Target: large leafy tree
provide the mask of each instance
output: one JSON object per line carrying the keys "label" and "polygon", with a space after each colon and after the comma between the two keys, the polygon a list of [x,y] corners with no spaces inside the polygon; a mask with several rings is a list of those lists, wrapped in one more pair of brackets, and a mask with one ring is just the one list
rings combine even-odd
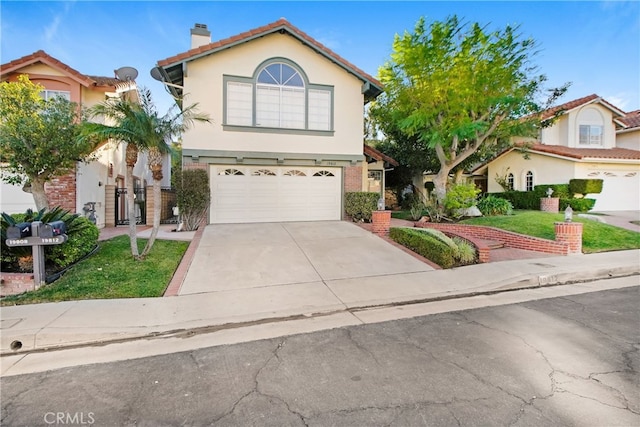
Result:
{"label": "large leafy tree", "polygon": [[[124,96],[98,104],[89,110],[92,117],[103,117],[107,123],[90,123],[86,125],[83,132],[86,137],[110,138],[126,143],[125,159],[126,163],[126,178],[130,244],[133,257],[139,260],[144,259],[151,249],[156,239],[160,224],[161,208],[161,182],[163,178],[163,155],[171,151],[172,142],[197,121],[210,122],[208,116],[197,112],[197,103],[178,111],[176,104],[163,116],[158,112],[148,89],[141,89],[136,99]],[[133,182],[133,170],[138,160],[138,154],[141,150],[148,153],[148,166],[152,173],[154,206],[152,232],[142,252],[140,254],[137,244]]]}
{"label": "large leafy tree", "polygon": [[82,117],[82,113],[78,105],[60,97],[45,100],[40,95],[44,87],[30,81],[27,75],[20,75],[15,82],[0,82],[0,159],[2,163],[2,181],[16,185],[23,185],[31,191],[38,210],[50,208],[45,188],[45,183],[55,177],[73,171],[77,162],[89,158],[95,146],[91,139],[79,139]]}
{"label": "large leafy tree", "polygon": [[464,24],[454,15],[444,21],[437,21],[428,26],[423,18],[418,21],[413,32],[395,36],[391,57],[379,70],[380,79],[386,90],[371,107],[371,114],[384,133],[408,155],[414,168],[434,168],[437,172],[434,182],[436,196],[443,201],[450,174],[475,160],[486,158],[509,142],[513,136],[534,136],[541,124],[538,114],[566,90],[566,86],[550,91],[545,103],[538,100],[544,93],[545,76],[538,73],[531,61],[538,48],[533,40],[521,38],[517,27],[508,26],[502,30],[489,31],[478,23]]}

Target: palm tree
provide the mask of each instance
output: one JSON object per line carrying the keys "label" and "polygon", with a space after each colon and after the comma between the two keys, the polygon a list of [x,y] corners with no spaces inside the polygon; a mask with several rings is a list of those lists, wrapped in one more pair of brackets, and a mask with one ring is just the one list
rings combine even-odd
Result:
{"label": "palm tree", "polygon": [[[106,101],[91,108],[89,112],[92,117],[104,117],[114,124],[87,123],[83,132],[86,137],[110,138],[127,143],[125,158],[128,212],[129,218],[129,233],[132,256],[140,261],[149,253],[155,241],[159,227],[161,211],[161,202],[162,158],[164,153],[170,152],[170,145],[173,139],[189,128],[195,121],[210,122],[208,116],[196,112],[197,103],[177,112],[175,104],[166,115],[159,116],[149,90],[144,88],[139,91],[137,101],[122,97]],[[149,166],[153,176],[154,216],[151,237],[140,255],[137,243],[133,184],[133,171],[140,151],[149,152]]]}

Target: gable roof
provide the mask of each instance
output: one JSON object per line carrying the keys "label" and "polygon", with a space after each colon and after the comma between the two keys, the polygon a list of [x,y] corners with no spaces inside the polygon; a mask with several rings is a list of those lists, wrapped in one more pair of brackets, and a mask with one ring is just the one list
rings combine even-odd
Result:
{"label": "gable roof", "polygon": [[33,53],[14,60],[0,66],[0,77],[4,78],[10,74],[16,72],[23,68],[36,63],[41,63],[46,65],[59,71],[68,77],[85,87],[94,87],[111,88],[115,89],[117,84],[127,83],[116,78],[105,77],[101,76],[91,76],[83,74],[71,67],[46,53],[44,50],[39,50]]}
{"label": "gable roof", "polygon": [[616,116],[623,116],[626,114],[621,110],[614,106],[596,94],[592,94],[587,96],[573,100],[557,106],[548,109],[542,112],[541,120],[546,120],[551,118],[558,113],[565,114],[570,111],[588,104],[599,103],[612,111]]}
{"label": "gable roof", "polygon": [[399,166],[399,163],[394,159],[388,156],[376,149],[364,143],[364,148],[363,152],[365,156],[369,157],[377,161],[383,161],[391,165],[395,166]]}
{"label": "gable roof", "polygon": [[523,147],[523,144],[508,148],[490,160],[478,166],[470,172],[474,174],[482,173],[487,168],[489,164],[498,159],[515,150],[538,154],[547,156],[558,157],[571,161],[599,161],[606,162],[610,161],[621,162],[630,162],[635,163],[640,161],[640,151],[616,147],[608,149],[588,148],[577,148],[555,145],[547,145],[537,143],[527,147]]}
{"label": "gable roof", "polygon": [[636,110],[626,114],[625,116],[618,119],[617,121],[621,123],[624,131],[634,130],[640,128],[640,110]]}
{"label": "gable roof", "polygon": [[[165,81],[182,86],[183,72],[182,64],[253,40],[274,33],[285,33],[297,39],[307,46],[360,79],[366,87],[365,94],[370,100],[382,93],[382,84],[376,79],[337,54],[290,23],[286,19],[282,18],[277,21],[239,34],[231,37],[197,47],[157,62],[158,67],[164,75]],[[170,89],[177,92],[175,87]]]}

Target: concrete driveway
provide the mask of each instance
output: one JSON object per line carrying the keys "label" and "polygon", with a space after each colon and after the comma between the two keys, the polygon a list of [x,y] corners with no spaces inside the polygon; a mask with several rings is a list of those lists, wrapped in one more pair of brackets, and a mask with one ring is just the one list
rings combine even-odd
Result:
{"label": "concrete driveway", "polygon": [[291,285],[296,285],[298,291],[305,287],[317,289],[319,284],[327,292],[326,281],[429,271],[433,268],[354,224],[342,221],[269,223],[251,224],[219,224],[207,226],[180,291],[180,295]]}

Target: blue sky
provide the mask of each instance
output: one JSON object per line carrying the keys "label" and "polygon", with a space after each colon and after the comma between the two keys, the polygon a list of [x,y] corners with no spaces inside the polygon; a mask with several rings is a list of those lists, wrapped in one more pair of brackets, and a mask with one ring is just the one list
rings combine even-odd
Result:
{"label": "blue sky", "polygon": [[41,49],[84,74],[113,76],[113,70],[122,66],[133,66],[139,70],[138,85],[151,88],[161,113],[173,102],[161,85],[150,78],[149,71],[157,61],[188,50],[190,46],[189,30],[195,22],[207,24],[215,41],[276,21],[282,17],[373,76],[377,76],[378,67],[390,57],[394,35],[412,29],[419,17],[424,16],[428,21],[441,20],[454,13],[467,21],[488,24],[493,30],[508,25],[519,25],[522,34],[538,41],[540,52],[533,60],[548,78],[549,87],[572,81],[572,86],[560,103],[595,93],[625,111],[640,109],[640,1],[533,1],[468,2],[458,1],[420,1],[404,2],[366,1],[344,2],[340,1],[234,2],[208,1],[177,2],[169,1],[84,1],[62,2],[9,1],[1,0],[1,37],[0,60],[5,63]]}

